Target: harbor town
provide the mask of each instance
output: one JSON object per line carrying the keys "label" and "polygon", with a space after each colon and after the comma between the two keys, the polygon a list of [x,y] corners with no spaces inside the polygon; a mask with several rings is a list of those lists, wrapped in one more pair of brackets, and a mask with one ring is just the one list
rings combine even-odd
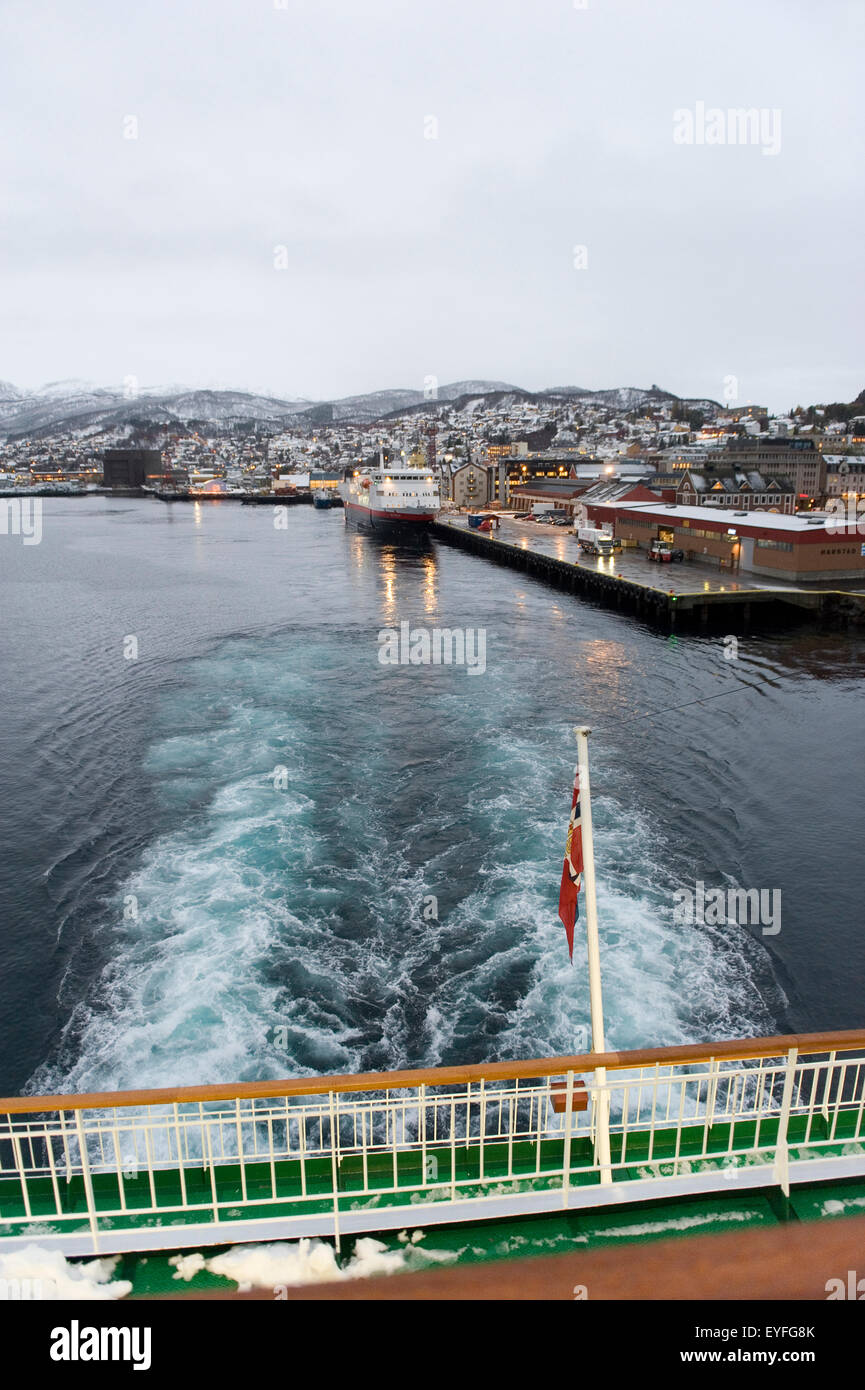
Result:
{"label": "harbor town", "polygon": [[[122,402],[86,399],[74,384],[50,402],[6,389],[0,412],[0,526],[15,528],[15,500],[50,495],[151,497],[157,504],[182,502],[341,506],[345,481],[371,468],[420,470],[438,492],[434,534],[588,595],[669,622],[707,622],[710,608],[750,622],[755,613],[829,615],[832,621],[862,622],[865,582],[865,392],[851,404],[798,407],[778,416],[761,406],[685,401],[662,389],[531,393],[482,382],[456,384],[430,399],[378,414],[401,393],[300,409],[284,403],[275,422],[258,399],[235,393],[227,418],[214,392],[174,401],[171,425],[147,420],[147,397],[134,403],[138,414]],[[597,528],[614,539],[614,554],[591,556],[577,541],[582,528]],[[21,424],[40,421],[38,435],[21,435]]]}

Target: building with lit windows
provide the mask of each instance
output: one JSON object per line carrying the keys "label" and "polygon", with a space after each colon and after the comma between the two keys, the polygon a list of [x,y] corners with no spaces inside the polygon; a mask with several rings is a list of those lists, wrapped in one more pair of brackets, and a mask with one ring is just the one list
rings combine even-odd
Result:
{"label": "building with lit windows", "polygon": [[651,486],[668,502],[674,502],[684,505],[716,506],[734,510],[767,510],[791,516],[795,511],[797,499],[795,489],[789,479],[773,475],[767,476],[755,470],[748,472],[707,463],[704,467],[694,467],[656,475],[651,480]]}
{"label": "building with lit windows", "polygon": [[698,506],[662,505],[643,502],[602,502],[586,507],[590,524],[610,526],[617,538],[647,550],[653,539],[667,540],[683,551],[686,559],[733,571],[745,571],[789,582],[808,580],[829,582],[845,579],[865,580],[865,518],[860,535],[855,524],[842,531],[831,516],[813,514],[788,516],[769,512],[733,512],[716,515],[714,509]]}
{"label": "building with lit windows", "polygon": [[453,467],[450,476],[448,494],[454,505],[461,508],[478,509],[489,505],[495,498],[498,468],[471,461]]}
{"label": "building with lit windows", "polygon": [[722,460],[724,466],[747,471],[757,470],[766,475],[786,478],[792,485],[795,494],[802,500],[818,498],[825,494],[826,466],[823,456],[815,447],[813,439],[762,436],[731,440],[723,451]]}
{"label": "building with lit windows", "polygon": [[337,497],[337,489],[342,479],[342,474],[337,472],[313,471],[309,477],[309,487],[311,492],[324,491]]}
{"label": "building with lit windows", "polygon": [[857,498],[865,496],[865,456],[824,456],[827,468],[826,475],[826,498],[849,497]]}

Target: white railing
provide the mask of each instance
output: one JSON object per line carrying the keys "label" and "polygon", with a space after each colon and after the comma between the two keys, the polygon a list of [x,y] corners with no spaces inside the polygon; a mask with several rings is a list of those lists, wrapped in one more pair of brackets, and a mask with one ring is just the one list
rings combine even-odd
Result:
{"label": "white railing", "polygon": [[[848,1033],[720,1044],[460,1068],[93,1096],[37,1097],[0,1101],[0,1245],[39,1238],[81,1252],[296,1234],[330,1234],[387,1227],[646,1199],[687,1192],[778,1184],[787,1192],[790,1181],[865,1173],[865,1034]],[[601,1183],[595,1124],[609,1099],[611,1159]],[[595,1067],[607,1069],[604,1087],[595,1080]]]}

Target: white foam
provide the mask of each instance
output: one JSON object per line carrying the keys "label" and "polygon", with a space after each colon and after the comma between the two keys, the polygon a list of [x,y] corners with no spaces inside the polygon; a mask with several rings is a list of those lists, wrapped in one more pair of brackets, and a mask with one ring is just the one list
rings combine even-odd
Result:
{"label": "white foam", "polygon": [[178,1279],[188,1282],[204,1269],[206,1263],[204,1255],[200,1252],[196,1252],[187,1255],[179,1254],[169,1258],[168,1264],[175,1267],[174,1280]]}
{"label": "white foam", "polygon": [[6,1253],[0,1253],[0,1285],[7,1298],[27,1297],[37,1300],[51,1300],[108,1301],[123,1298],[132,1291],[131,1281],[112,1279],[120,1257],[102,1258],[80,1263],[70,1263],[60,1251],[46,1249],[34,1244]]}
{"label": "white foam", "polygon": [[[351,724],[352,769],[339,800],[330,794],[347,769],[320,734],[351,709],[364,677],[348,666],[332,684],[318,679],[346,657],[338,635],[318,640],[307,668],[293,669],[291,649],[280,641],[228,643],[224,655],[189,662],[183,686],[164,710],[165,736],[153,743],[148,760],[174,827],[153,841],[113,901],[107,967],[68,1028],[74,1056],[41,1071],[32,1084],[40,1091],[119,1089],[481,1060],[571,1052],[589,1013],[581,916],[572,968],[555,910],[573,757],[552,726],[516,733],[527,681],[544,666],[529,660],[519,678],[499,684],[490,710],[467,709],[463,693],[440,685],[436,707],[452,719],[451,745],[466,756],[454,766],[440,749],[440,721],[420,730],[416,761],[399,768],[397,788],[377,720]],[[773,1031],[774,1017],[754,988],[750,937],[673,928],[670,852],[652,819],[639,813],[625,788],[594,798],[608,1046],[622,1048]],[[598,782],[611,775],[601,742],[594,755]],[[421,909],[430,894],[439,897],[439,916],[428,920]],[[284,767],[287,789],[277,791],[268,776]],[[126,921],[122,907],[134,898],[138,916]]]}
{"label": "white foam", "polygon": [[745,1212],[726,1211],[714,1212],[688,1217],[673,1218],[613,1228],[605,1228],[604,1237],[631,1238],[673,1231],[684,1231],[709,1224],[742,1222],[753,1220],[753,1213]]}
{"label": "white foam", "polygon": [[[177,1257],[171,1262],[178,1264],[178,1277],[190,1277],[204,1266],[210,1273],[234,1280],[241,1292],[256,1287],[275,1288],[385,1276],[415,1268],[424,1263],[449,1263],[458,1259],[460,1251],[420,1250],[418,1243],[423,1237],[423,1232],[414,1232],[407,1247],[391,1250],[383,1242],[371,1237],[358,1238],[351,1259],[339,1265],[333,1246],[321,1240],[304,1238],[297,1242],[237,1246],[224,1253],[206,1260],[200,1255]],[[193,1271],[190,1275],[180,1273],[180,1267]]]}

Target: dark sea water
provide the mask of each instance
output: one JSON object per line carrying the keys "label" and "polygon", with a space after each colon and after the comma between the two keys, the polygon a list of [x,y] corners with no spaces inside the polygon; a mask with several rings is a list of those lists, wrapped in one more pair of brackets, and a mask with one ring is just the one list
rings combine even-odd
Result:
{"label": "dark sea water", "polygon": [[[861,849],[865,827],[861,699],[862,639],[801,629],[747,639],[731,662],[719,637],[670,637],[450,547],[392,548],[346,531],[342,513],[293,508],[279,531],[270,508],[97,499],[47,499],[40,545],[0,535],[0,1091],[117,1088],[543,1055],[572,1050],[589,1018],[581,931],[572,969],[556,909],[574,760],[573,723],[591,722],[596,845],[608,1046],[632,1047],[769,1032],[861,1026],[865,1019]],[[783,890],[781,932],[765,937],[759,927],[675,925],[673,892],[695,882]],[[376,634],[401,622],[487,630],[487,669],[380,665]],[[686,706],[645,720],[636,713]]]}

